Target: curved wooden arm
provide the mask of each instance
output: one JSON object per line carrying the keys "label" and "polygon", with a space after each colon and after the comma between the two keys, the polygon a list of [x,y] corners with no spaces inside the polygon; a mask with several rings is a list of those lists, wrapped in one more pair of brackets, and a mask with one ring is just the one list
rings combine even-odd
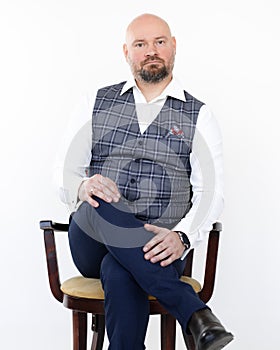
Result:
{"label": "curved wooden arm", "polygon": [[206,303],[211,299],[213,293],[216,273],[216,269],[218,252],[219,241],[220,233],[222,229],[222,224],[218,222],[213,225],[213,229],[210,231],[208,241],[207,253],[205,269],[203,287],[199,294],[200,299]]}
{"label": "curved wooden arm", "polygon": [[56,231],[67,232],[69,228],[69,224],[59,223],[53,222],[55,221],[47,220],[43,220],[41,221],[40,222],[40,228],[43,230],[47,229]]}
{"label": "curved wooden arm", "polygon": [[60,288],[61,284],[60,281],[57,257],[55,239],[54,235],[54,231],[64,231],[64,232],[68,231],[69,225],[65,224],[56,223],[49,220],[44,220],[40,222],[40,227],[44,232],[44,237],[45,249],[47,264],[49,283],[53,295],[59,302],[63,302],[63,294]]}

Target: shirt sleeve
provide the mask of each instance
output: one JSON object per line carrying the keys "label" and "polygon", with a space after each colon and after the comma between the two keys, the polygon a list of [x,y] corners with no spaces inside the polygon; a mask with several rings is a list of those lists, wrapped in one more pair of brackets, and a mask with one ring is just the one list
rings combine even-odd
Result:
{"label": "shirt sleeve", "polygon": [[53,183],[57,194],[62,202],[67,205],[71,213],[74,209],[75,210],[78,200],[77,196],[79,187],[81,183],[87,176],[87,172],[91,158],[91,123],[92,105],[88,97],[84,97],[79,105],[73,113],[73,116],[70,120],[60,143],[55,159],[53,173]]}
{"label": "shirt sleeve", "polygon": [[[190,156],[191,172],[190,182],[192,186],[193,195],[192,198],[192,206],[190,210],[173,229],[175,231],[181,231],[187,234],[191,244],[191,248],[197,247],[207,236],[212,227],[213,223],[217,221],[222,212],[224,205],[223,157],[222,148],[222,136],[217,121],[207,106],[203,105],[200,110],[197,121],[195,135],[194,135],[192,152]],[[182,259],[187,255],[188,251],[186,251],[181,258]]]}

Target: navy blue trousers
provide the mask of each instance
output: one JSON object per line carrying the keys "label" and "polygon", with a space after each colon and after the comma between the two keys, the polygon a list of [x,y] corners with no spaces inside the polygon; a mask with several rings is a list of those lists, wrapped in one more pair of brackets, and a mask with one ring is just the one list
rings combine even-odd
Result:
{"label": "navy blue trousers", "polygon": [[[206,306],[198,297],[191,286],[180,281],[180,277],[183,272],[185,261],[177,260],[166,267],[161,267],[159,263],[155,263],[145,260],[142,246],[151,238],[153,234],[145,230],[142,223],[128,212],[118,211],[117,206],[106,203],[98,199],[100,205],[96,210],[85,201],[73,216],[69,227],[69,242],[72,255],[75,264],[83,276],[91,278],[101,278],[102,283],[105,294],[105,312],[106,328],[110,344],[109,350],[139,350],[146,349],[144,345],[149,316],[149,310],[148,295],[154,295],[159,301],[178,321],[185,330],[192,313],[206,307]],[[127,247],[122,238],[120,242],[116,239],[123,231],[142,236],[137,240],[133,240]]]}

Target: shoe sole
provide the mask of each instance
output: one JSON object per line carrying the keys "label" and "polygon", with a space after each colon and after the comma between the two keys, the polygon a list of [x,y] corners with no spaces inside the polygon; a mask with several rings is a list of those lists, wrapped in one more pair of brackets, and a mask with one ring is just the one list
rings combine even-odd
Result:
{"label": "shoe sole", "polygon": [[199,349],[195,349],[198,350],[220,350],[222,349],[231,342],[234,338],[232,334],[230,333],[227,334],[227,335],[220,338],[221,339],[217,338],[216,337],[215,341],[209,344],[206,345],[208,346],[203,346],[203,348]]}

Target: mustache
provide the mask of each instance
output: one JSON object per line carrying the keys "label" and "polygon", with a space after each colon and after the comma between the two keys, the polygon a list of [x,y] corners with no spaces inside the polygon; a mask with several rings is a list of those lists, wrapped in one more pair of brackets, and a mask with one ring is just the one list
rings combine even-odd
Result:
{"label": "mustache", "polygon": [[154,62],[159,62],[164,63],[164,60],[155,56],[152,56],[146,59],[142,62],[142,66],[143,66],[147,63]]}

